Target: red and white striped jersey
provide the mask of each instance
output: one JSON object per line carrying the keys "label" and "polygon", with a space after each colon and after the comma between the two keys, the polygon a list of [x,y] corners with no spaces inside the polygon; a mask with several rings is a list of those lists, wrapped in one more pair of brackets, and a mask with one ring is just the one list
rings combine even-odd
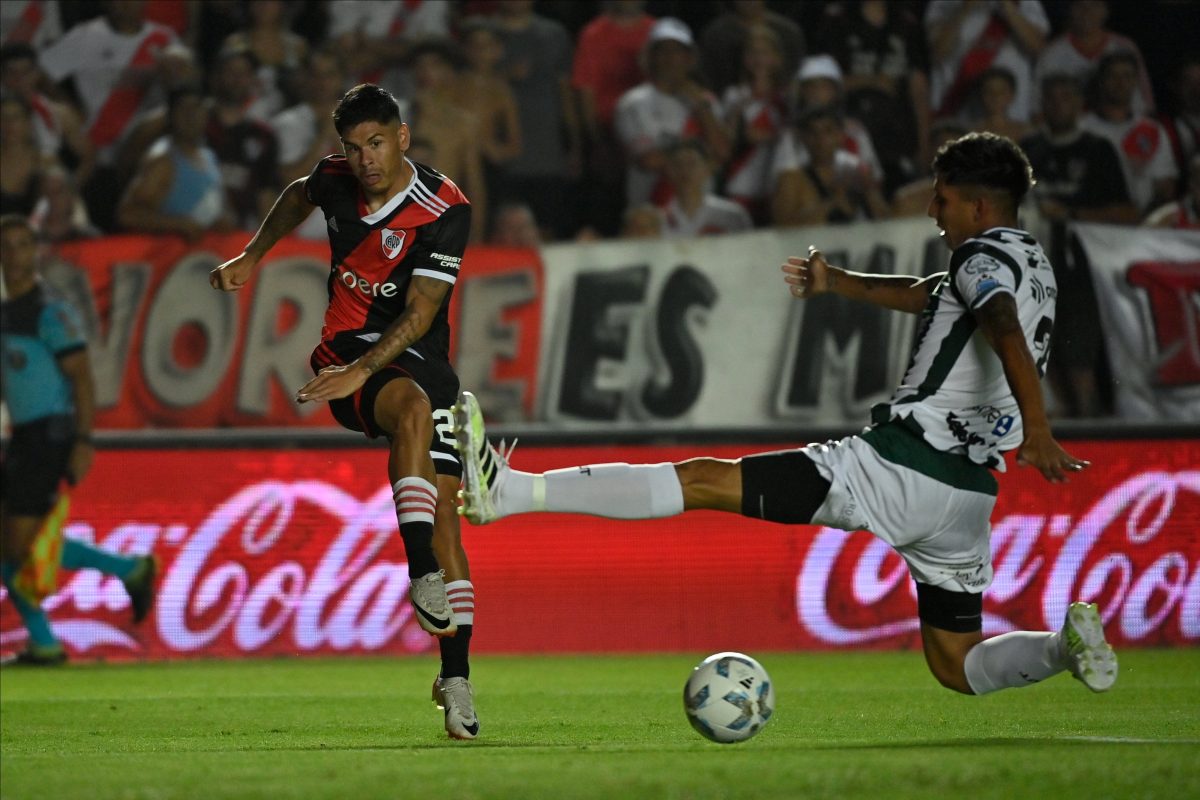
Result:
{"label": "red and white striped jersey", "polygon": [[[471,211],[469,201],[452,181],[425,165],[409,161],[414,173],[411,182],[376,212],[368,211],[358,182],[344,156],[334,155],[321,160],[306,180],[305,189],[308,200],[323,209],[331,248],[331,270],[328,282],[329,298],[322,334],[323,343],[350,336],[373,342],[404,310],[409,286],[414,275],[430,277],[455,284],[469,235]],[[410,348],[426,359],[449,360],[448,295],[425,336]]]}

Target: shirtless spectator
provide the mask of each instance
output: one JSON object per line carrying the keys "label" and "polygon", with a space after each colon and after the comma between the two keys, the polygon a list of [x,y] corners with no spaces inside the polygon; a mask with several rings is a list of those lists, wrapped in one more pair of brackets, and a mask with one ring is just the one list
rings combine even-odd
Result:
{"label": "shirtless spectator", "polygon": [[33,129],[38,148],[44,156],[54,157],[73,170],[78,185],[87,182],[94,165],[94,149],[84,130],[83,119],[77,110],[69,104],[53,99],[40,91],[39,86],[42,76],[35,51],[27,44],[6,44],[0,50],[0,88],[6,94],[11,94],[27,103],[33,112]]}

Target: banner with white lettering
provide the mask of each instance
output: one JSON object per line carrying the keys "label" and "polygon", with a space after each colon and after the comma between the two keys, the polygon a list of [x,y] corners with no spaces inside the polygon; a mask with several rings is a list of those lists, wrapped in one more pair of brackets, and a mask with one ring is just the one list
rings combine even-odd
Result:
{"label": "banner with white lettering", "polygon": [[[56,632],[76,659],[228,657],[352,653],[436,653],[436,644],[414,621],[407,597],[408,574],[387,479],[385,448],[333,449],[101,450],[88,480],[75,490],[67,534],[121,551],[158,554],[163,567],[156,608],[141,626],[132,626],[128,598],[119,581],[93,571],[61,572],[60,591],[45,603]],[[765,650],[920,647],[913,584],[899,555],[868,533],[816,527],[777,525],[719,512],[691,512],[674,518],[628,522],[558,514],[529,514],[462,530],[477,596],[473,649],[478,653]],[[1191,440],[1072,441],[1070,450],[1094,464],[1065,485],[1051,485],[1032,469],[1014,467],[1002,475],[991,535],[995,581],[984,597],[984,630],[989,635],[1016,629],[1057,630],[1072,599],[1096,601],[1115,647],[1200,645],[1200,466]],[[662,462],[704,454],[727,458],[795,443],[773,445],[530,447],[516,451],[515,467],[536,471],[604,461]],[[10,602],[0,602],[0,650],[22,646],[26,634]],[[654,625],[630,625],[653,608]],[[186,491],[180,491],[180,475],[190,476]]]}
{"label": "banner with white lettering", "polygon": [[[293,393],[312,377],[308,356],[319,341],[328,295],[329,245],[295,238],[281,240],[262,263],[248,286],[236,293],[220,293],[209,288],[208,272],[245,246],[246,234],[207,237],[193,246],[176,237],[121,236],[59,245],[43,271],[48,281],[66,295],[83,316],[96,385],[97,425],[100,429],[211,428],[234,426],[337,427],[324,404],[296,404]],[[454,342],[470,342],[455,360],[462,381],[485,400],[497,419],[527,419],[532,410],[538,357],[541,265],[536,250],[468,248],[451,307]]]}
{"label": "banner with white lettering", "polygon": [[1120,417],[1142,421],[1200,421],[1200,232],[1080,224],[1074,228],[1090,266],[1105,333],[1105,343],[1115,381],[1115,406]]}
{"label": "banner with white lettering", "polygon": [[542,370],[539,382],[538,417],[566,428],[651,423],[662,428],[759,427],[779,421],[832,425],[865,423],[871,405],[887,399],[904,372],[917,317],[829,296],[798,303],[788,292],[779,267],[788,255],[805,254],[810,244],[819,247],[831,263],[879,273],[922,275],[946,269],[949,255],[928,220],[899,220],[866,226],[836,226],[673,241],[633,241],[546,247]]}

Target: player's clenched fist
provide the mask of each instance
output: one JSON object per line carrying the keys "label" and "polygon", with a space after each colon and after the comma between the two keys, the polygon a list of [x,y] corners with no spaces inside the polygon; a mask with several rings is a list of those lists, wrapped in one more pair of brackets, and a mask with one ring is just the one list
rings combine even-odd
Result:
{"label": "player's clenched fist", "polygon": [[241,289],[248,281],[257,262],[246,253],[242,254],[220,265],[210,272],[210,285],[215,289],[226,291],[235,291]]}
{"label": "player's clenched fist", "polygon": [[807,298],[830,291],[829,267],[821,252],[814,247],[810,247],[808,257],[789,257],[781,267],[790,290],[793,295],[800,298]]}

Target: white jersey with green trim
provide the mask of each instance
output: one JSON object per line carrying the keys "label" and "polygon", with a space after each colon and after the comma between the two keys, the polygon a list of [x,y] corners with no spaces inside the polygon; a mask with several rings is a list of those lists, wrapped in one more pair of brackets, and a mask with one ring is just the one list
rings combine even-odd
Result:
{"label": "white jersey with green trim", "polygon": [[978,463],[1004,472],[1003,452],[1021,445],[1023,430],[1019,410],[1000,360],[979,329],[973,312],[998,293],[1013,295],[1022,329],[1040,375],[1044,375],[1050,348],[1057,292],[1054,272],[1039,243],[1026,231],[997,227],[968,240],[953,251],[949,269],[932,293],[921,318],[910,364],[890,402],[872,409],[875,422],[896,419],[919,426],[925,440],[938,450],[963,454]]}

